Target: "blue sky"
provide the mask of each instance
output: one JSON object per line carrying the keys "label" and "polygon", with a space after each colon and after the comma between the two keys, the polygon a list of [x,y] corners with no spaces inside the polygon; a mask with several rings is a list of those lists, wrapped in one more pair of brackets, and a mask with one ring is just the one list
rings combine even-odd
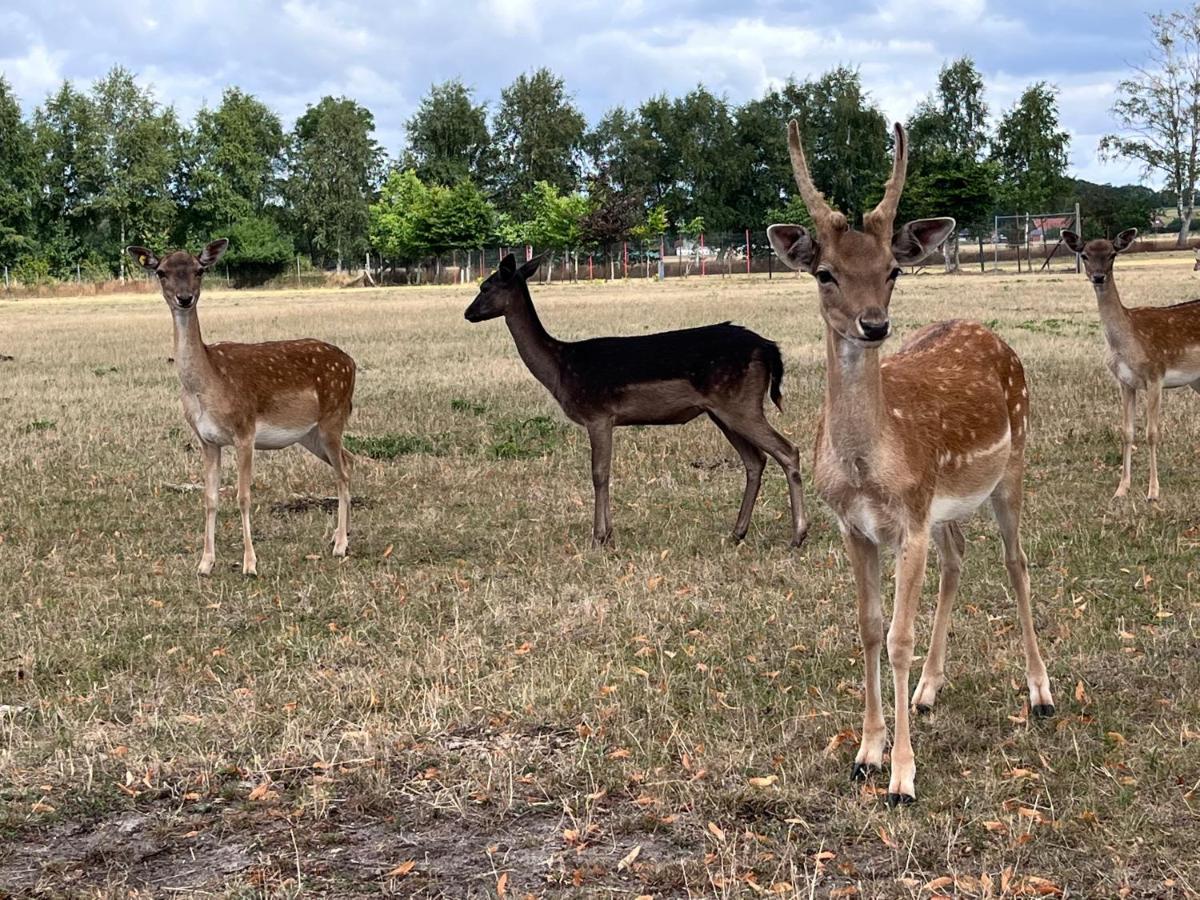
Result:
{"label": "blue sky", "polygon": [[1108,111],[1127,64],[1143,60],[1148,36],[1147,13],[1179,4],[1009,0],[886,0],[703,2],[588,0],[557,4],[526,0],[347,2],[343,0],[247,0],[231,5],[195,0],[90,0],[7,0],[0,10],[0,68],[30,109],[65,78],[88,84],[118,62],[128,67],[185,116],[219,100],[223,86],[235,84],[263,98],[288,122],[324,94],[352,96],[375,113],[379,139],[391,154],[403,147],[403,124],[431,83],[459,76],[490,104],[517,74],[545,64],[561,74],[590,122],[617,103],[631,105],[660,92],[680,94],[700,82],[738,103],[793,75],[802,79],[841,63],[860,67],[866,87],[887,115],[901,119],[931,90],[942,62],[965,53],[973,57],[984,74],[993,115],[1012,104],[1026,83],[1042,79],[1059,87],[1062,123],[1072,134],[1072,174],[1120,184],[1140,179],[1136,165],[1098,161],[1096,141],[1112,127]]}

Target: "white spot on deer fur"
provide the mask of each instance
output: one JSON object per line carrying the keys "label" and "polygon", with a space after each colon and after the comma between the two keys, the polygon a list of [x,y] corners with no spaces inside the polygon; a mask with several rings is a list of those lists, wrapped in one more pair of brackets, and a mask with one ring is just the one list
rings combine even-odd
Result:
{"label": "white spot on deer fur", "polygon": [[898,419],[903,419],[902,411],[898,408],[893,408],[891,412],[894,417]]}
{"label": "white spot on deer fur", "polygon": [[1021,412],[1022,404],[1019,402],[1017,402],[1014,407],[1014,411],[1015,413],[1019,413]]}
{"label": "white spot on deer fur", "polygon": [[1023,398],[1027,398],[1028,394],[1027,387],[1023,386],[1021,394]]}

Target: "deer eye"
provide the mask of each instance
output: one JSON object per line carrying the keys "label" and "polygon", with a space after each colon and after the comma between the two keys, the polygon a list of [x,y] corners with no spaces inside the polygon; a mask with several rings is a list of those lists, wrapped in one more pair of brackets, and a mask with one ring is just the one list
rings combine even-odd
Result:
{"label": "deer eye", "polygon": [[166,278],[166,272],[160,270],[156,270],[155,274],[159,277],[160,280]]}
{"label": "deer eye", "polygon": [[823,285],[836,284],[836,279],[832,273],[824,269],[819,269],[815,274],[819,283]]}

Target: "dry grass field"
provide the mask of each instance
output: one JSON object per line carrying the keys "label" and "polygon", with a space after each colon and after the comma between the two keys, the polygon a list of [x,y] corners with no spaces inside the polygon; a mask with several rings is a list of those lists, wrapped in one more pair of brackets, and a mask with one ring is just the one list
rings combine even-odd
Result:
{"label": "dry grass field", "polygon": [[[941,317],[988,321],[1024,357],[1034,404],[1024,529],[1038,623],[1060,713],[1050,723],[1029,719],[1015,612],[991,515],[973,518],[950,648],[949,681],[934,712],[915,721],[919,803],[896,811],[883,804],[886,778],[865,786],[848,781],[861,715],[861,664],[851,577],[832,518],[806,484],[814,529],[801,552],[787,548],[785,481],[772,464],[748,540],[729,540],[744,477],[734,452],[709,423],[617,431],[613,488],[615,547],[591,550],[588,444],[522,366],[503,323],[466,324],[470,288],[206,295],[199,306],[207,340],[321,336],[358,360],[351,557],[330,557],[332,473],[298,448],[258,455],[254,499],[259,578],[240,576],[240,532],[227,453],[215,576],[197,579],[202,523],[197,447],[181,418],[167,307],[151,296],[0,302],[0,408],[0,896],[425,896],[1182,897],[1200,894],[1200,395],[1171,391],[1165,403],[1161,506],[1145,504],[1146,451],[1135,453],[1135,499],[1109,504],[1119,476],[1118,393],[1106,370],[1093,294],[1081,276],[926,276],[902,279],[891,308],[900,337]],[[780,277],[536,288],[543,322],[562,338],[655,330],[732,319],[782,343],[786,413],[770,418],[803,449],[806,480],[824,372],[814,281]],[[1166,303],[1200,295],[1189,255],[1118,264],[1126,303]],[[917,654],[928,639],[935,583],[931,561]]]}

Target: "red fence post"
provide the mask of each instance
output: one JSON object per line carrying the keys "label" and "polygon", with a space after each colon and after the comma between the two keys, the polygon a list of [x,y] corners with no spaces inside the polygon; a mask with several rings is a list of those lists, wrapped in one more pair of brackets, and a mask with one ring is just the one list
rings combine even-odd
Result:
{"label": "red fence post", "polygon": [[623,278],[628,279],[628,244],[626,240],[623,244]]}

